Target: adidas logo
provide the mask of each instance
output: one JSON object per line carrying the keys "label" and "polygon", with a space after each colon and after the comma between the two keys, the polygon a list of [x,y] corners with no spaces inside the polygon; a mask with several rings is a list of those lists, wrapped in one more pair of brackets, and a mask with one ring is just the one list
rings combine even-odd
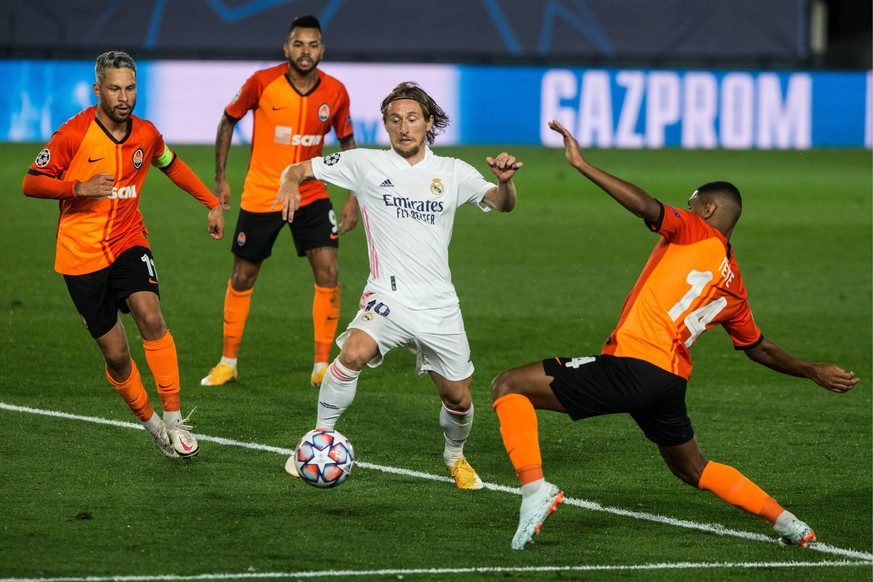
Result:
{"label": "adidas logo", "polygon": [[393,188],[394,186],[390,179],[386,179],[380,184],[380,188]]}

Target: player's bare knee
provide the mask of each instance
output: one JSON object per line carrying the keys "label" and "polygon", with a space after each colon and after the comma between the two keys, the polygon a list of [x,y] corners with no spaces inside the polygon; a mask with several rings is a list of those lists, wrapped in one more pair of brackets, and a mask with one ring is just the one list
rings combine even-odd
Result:
{"label": "player's bare knee", "polygon": [[331,266],[319,269],[314,274],[316,284],[320,287],[329,288],[335,288],[338,283],[338,269],[335,261]]}
{"label": "player's bare knee", "polygon": [[349,345],[348,341],[344,346],[340,354],[337,359],[341,365],[350,370],[357,371],[362,370],[365,366],[375,355],[360,345]]}
{"label": "player's bare knee", "polygon": [[491,383],[491,391],[492,401],[496,400],[505,395],[516,392],[511,381],[511,371],[507,371],[500,374],[493,379]]}
{"label": "player's bare knee", "polygon": [[463,414],[469,411],[472,405],[472,399],[469,393],[466,394],[459,397],[443,396],[442,401],[445,408],[450,412],[456,414]]}
{"label": "player's bare knee", "polygon": [[129,353],[125,351],[124,353],[104,354],[107,373],[117,382],[124,382],[129,378],[132,371],[132,363]]}
{"label": "player's bare knee", "polygon": [[144,340],[151,341],[155,341],[160,339],[168,332],[162,315],[160,311],[151,311],[153,312],[142,313],[138,314],[136,320],[137,325]]}

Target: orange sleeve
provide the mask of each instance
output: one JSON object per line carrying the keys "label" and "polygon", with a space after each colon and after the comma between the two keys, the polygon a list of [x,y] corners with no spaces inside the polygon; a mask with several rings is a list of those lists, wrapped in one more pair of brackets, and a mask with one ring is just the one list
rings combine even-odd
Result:
{"label": "orange sleeve", "polygon": [[210,210],[221,203],[190,168],[181,159],[174,155],[172,160],[167,166],[160,168],[174,183],[194,197],[210,209]]}
{"label": "orange sleeve", "polygon": [[22,190],[25,195],[29,197],[49,199],[67,199],[76,198],[75,186],[78,182],[74,180],[69,181],[56,179],[49,176],[35,173],[27,173],[22,183]]}

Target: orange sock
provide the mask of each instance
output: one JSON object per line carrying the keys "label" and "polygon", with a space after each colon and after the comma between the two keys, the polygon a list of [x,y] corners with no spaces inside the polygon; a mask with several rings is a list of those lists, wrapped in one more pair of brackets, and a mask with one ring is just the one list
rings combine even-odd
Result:
{"label": "orange sock", "polygon": [[229,279],[225,299],[223,332],[224,336],[223,357],[236,359],[249,312],[253,288],[246,291],[237,291],[232,288],[231,282]]}
{"label": "orange sock", "polygon": [[314,330],[314,361],[319,362],[328,362],[332,345],[337,329],[340,310],[340,287],[328,288],[315,285],[312,314]]}
{"label": "orange sock", "polygon": [[109,375],[108,368],[106,371],[106,375],[109,381],[128,406],[141,421],[147,421],[154,413],[153,408],[151,407],[147,393],[142,383],[140,374],[135,362],[131,361],[132,370],[126,381],[118,382]]}
{"label": "orange sock", "polygon": [[165,413],[179,411],[180,407],[180,381],[176,347],[172,336],[169,331],[162,338],[152,341],[143,340],[143,345],[146,359],[156,383],[159,396]]}
{"label": "orange sock", "polygon": [[735,468],[710,461],[705,467],[698,484],[698,489],[709,491],[729,503],[748,512],[761,517],[773,525],[778,517],[784,510],[777,502],[753,482],[744,476]]}
{"label": "orange sock", "polygon": [[524,485],[543,478],[542,464],[538,436],[538,427],[535,409],[527,397],[513,393],[498,398],[492,406],[498,416],[500,424],[500,431],[505,448],[520,480],[522,485]]}

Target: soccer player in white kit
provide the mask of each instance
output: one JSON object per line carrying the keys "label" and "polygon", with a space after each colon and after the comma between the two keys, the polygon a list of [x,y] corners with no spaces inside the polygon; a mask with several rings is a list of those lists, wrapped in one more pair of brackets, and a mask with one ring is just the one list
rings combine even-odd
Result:
{"label": "soccer player in white kit", "polygon": [[[390,349],[402,346],[417,354],[416,369],[419,376],[429,373],[442,401],[439,421],[445,436],[444,460],[459,489],[480,489],[483,483],[463,455],[463,446],[471,430],[474,412],[470,389],[474,368],[457,296],[452,281],[447,257],[455,213],[460,204],[474,204],[484,211],[510,212],[516,205],[516,190],[512,178],[523,164],[507,153],[485,159],[498,182],[495,186],[465,161],[434,154],[428,147],[448,124],[448,116],[424,90],[411,81],[399,84],[382,102],[383,123],[391,141],[392,150],[354,149],[290,165],[283,172],[275,206],[281,205],[283,217],[291,221],[300,200],[299,185],[306,180],[318,179],[352,191],[357,196],[368,243],[370,272],[357,315],[336,341],[342,350],[330,365],[319,391],[316,428],[332,429],[355,397],[358,376],[365,365],[376,368]],[[286,464],[286,472],[298,478],[292,455]]]}

